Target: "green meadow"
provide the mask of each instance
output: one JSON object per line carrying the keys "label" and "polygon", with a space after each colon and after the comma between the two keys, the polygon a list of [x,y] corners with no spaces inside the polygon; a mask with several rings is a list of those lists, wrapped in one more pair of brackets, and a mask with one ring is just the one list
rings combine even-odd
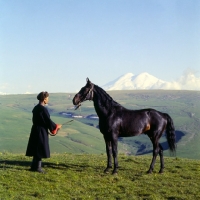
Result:
{"label": "green meadow", "polygon": [[133,156],[119,155],[119,171],[117,175],[111,175],[111,172],[107,174],[103,173],[106,163],[106,154],[70,154],[66,153],[62,154],[53,154],[50,159],[44,160],[44,170],[48,173],[44,174],[29,171],[29,167],[31,159],[20,154],[13,154],[5,153],[0,155],[0,200],[33,200],[37,199],[50,200],[55,199],[64,200],[68,199],[75,200],[103,200],[107,199],[112,200],[189,200],[200,199],[199,182],[200,184],[200,161],[198,160],[165,157],[165,161],[166,165],[164,174],[159,174],[159,161],[156,162],[153,174],[146,174],[151,160],[151,156]]}

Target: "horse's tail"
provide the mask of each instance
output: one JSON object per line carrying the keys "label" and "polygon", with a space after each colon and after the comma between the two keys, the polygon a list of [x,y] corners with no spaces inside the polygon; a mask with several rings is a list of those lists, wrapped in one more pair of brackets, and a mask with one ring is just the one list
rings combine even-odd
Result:
{"label": "horse's tail", "polygon": [[167,140],[169,147],[170,151],[175,154],[176,150],[176,138],[174,124],[172,119],[166,112],[165,115],[167,119],[166,134]]}

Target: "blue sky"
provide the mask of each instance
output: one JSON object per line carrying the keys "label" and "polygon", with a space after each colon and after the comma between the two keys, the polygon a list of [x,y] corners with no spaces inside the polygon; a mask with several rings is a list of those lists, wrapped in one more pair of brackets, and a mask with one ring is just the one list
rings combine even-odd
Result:
{"label": "blue sky", "polygon": [[89,77],[91,81],[100,86],[120,76],[129,72],[136,74],[146,72],[163,80],[168,81],[172,81],[178,78],[183,74],[185,70],[191,69],[199,73],[200,67],[200,0],[0,0],[0,93],[38,93],[41,91],[46,90],[51,93],[56,92],[75,92],[85,85],[86,78]]}

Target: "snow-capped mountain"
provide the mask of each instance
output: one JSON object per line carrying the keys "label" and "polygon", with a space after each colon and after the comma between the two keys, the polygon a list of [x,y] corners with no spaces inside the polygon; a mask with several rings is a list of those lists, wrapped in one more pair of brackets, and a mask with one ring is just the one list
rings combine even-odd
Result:
{"label": "snow-capped mountain", "polygon": [[132,74],[134,73],[128,73],[119,77],[116,79],[102,86],[103,89],[108,90],[130,90],[135,89],[133,90],[144,89],[161,89],[180,90],[184,89],[189,90],[200,90],[200,78],[195,77],[194,74],[188,74],[185,76],[183,76],[177,81],[170,82],[164,81],[153,76],[145,72],[137,75]]}

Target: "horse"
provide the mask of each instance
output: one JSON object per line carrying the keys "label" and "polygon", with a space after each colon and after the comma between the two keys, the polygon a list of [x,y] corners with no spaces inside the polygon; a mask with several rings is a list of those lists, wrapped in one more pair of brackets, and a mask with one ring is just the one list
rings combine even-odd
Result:
{"label": "horse", "polygon": [[86,81],[86,85],[80,89],[80,91],[74,96],[72,101],[76,108],[80,107],[82,102],[89,100],[93,102],[95,110],[99,118],[99,127],[100,131],[103,135],[105,142],[106,146],[107,160],[107,166],[104,171],[107,174],[112,167],[112,155],[114,162],[114,168],[111,174],[117,174],[118,170],[117,145],[118,147],[118,137],[126,137],[135,136],[139,135],[143,133],[147,135],[150,139],[152,143],[153,147],[153,157],[149,168],[147,172],[152,174],[157,155],[159,154],[160,158],[160,168],[159,173],[164,173],[164,166],[163,149],[160,143],[159,144],[159,139],[166,130],[166,136],[169,147],[169,149],[172,153],[176,153],[176,138],[174,124],[172,119],[167,113],[163,113],[151,108],[138,110],[133,110],[127,109],[112,99],[110,95],[100,87],[94,84],[87,77]]}

